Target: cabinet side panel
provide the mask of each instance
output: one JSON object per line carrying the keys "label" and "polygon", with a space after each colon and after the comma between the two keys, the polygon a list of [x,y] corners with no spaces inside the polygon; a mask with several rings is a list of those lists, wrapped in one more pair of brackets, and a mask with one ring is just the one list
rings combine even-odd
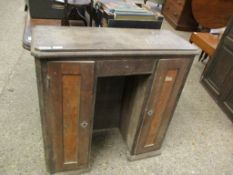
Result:
{"label": "cabinet side panel", "polygon": [[36,58],[35,59],[36,71],[37,83],[39,102],[40,111],[41,121],[42,132],[43,136],[44,148],[45,157],[47,170],[51,172],[52,172],[52,165],[51,156],[52,158],[51,146],[50,137],[48,129],[48,123],[46,115],[46,106],[47,100],[46,102],[45,85],[45,75],[47,70],[46,63]]}

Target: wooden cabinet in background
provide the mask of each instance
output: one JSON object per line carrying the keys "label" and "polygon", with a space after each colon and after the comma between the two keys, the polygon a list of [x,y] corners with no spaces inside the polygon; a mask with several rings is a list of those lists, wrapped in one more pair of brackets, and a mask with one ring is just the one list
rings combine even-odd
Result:
{"label": "wooden cabinet in background", "polygon": [[[92,137],[93,131],[118,127],[128,147],[128,159],[133,160],[159,154],[161,146],[184,85],[194,57],[197,52],[196,48],[168,31],[131,29],[91,28],[47,27],[35,27],[33,34],[32,53],[35,57],[42,124],[45,152],[48,170],[52,173],[73,170],[86,171],[89,167]],[[127,37],[127,42],[122,39]]]}
{"label": "wooden cabinet in background", "polygon": [[228,115],[233,122],[233,104],[232,106],[233,98],[233,19],[232,17],[224,33],[212,59],[209,61],[211,61],[209,65],[208,65],[203,73],[202,78],[202,83],[222,108]]}
{"label": "wooden cabinet in background", "polygon": [[198,23],[195,20],[192,13],[191,0],[166,0],[163,6],[162,12],[165,18],[175,29],[185,31],[197,31],[198,27]]}

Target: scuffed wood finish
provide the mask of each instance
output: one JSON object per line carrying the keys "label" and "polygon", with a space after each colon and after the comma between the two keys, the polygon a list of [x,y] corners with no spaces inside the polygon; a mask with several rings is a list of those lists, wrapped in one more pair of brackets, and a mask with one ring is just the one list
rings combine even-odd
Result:
{"label": "scuffed wood finish", "polygon": [[[94,89],[94,62],[77,62],[73,63],[55,62],[48,62],[47,69],[47,73],[45,83],[46,93],[43,100],[47,103],[44,106],[46,113],[44,117],[47,120],[46,125],[43,126],[49,137],[49,140],[45,140],[46,144],[51,152],[51,155],[47,156],[50,166],[49,168],[50,172],[56,172],[75,169],[88,168],[89,164],[89,152],[91,140],[92,124]],[[86,122],[86,126],[82,126],[82,122]]]}
{"label": "scuffed wood finish", "polygon": [[161,125],[162,119],[163,118],[162,115],[166,109],[167,104],[173,88],[174,84],[176,80],[177,72],[179,71],[175,70],[169,70],[166,75],[165,78],[163,86],[162,86],[158,101],[159,102],[155,105],[156,104],[152,104],[152,108],[154,105],[153,111],[158,111],[152,116],[153,118],[151,122],[147,136],[146,142],[145,143],[145,147],[148,147],[154,145],[154,144],[159,127]]}
{"label": "scuffed wood finish", "polygon": [[136,60],[120,60],[102,61],[98,61],[97,66],[97,72],[96,70],[97,76],[105,77],[106,76],[121,76],[134,75],[147,74],[151,74],[153,71],[155,59],[138,59]]}
{"label": "scuffed wood finish", "polygon": [[135,144],[135,149],[134,153],[138,154],[156,150],[160,148],[165,134],[173,113],[181,92],[188,72],[191,65],[191,60],[183,59],[177,59],[173,60],[166,59],[168,60],[160,60],[156,69],[151,92],[148,101],[143,117],[143,121],[141,125],[139,133],[137,142]]}
{"label": "scuffed wood finish", "polygon": [[31,19],[29,12],[28,12],[25,18],[25,24],[23,36],[23,46],[26,50],[30,50],[31,48],[32,32],[33,27],[40,25],[51,25],[60,26],[61,24],[61,20],[49,19]]}
{"label": "scuffed wood finish", "polygon": [[[109,29],[69,28],[39,27],[34,32],[32,53],[35,57],[40,105],[43,136],[44,141],[46,162],[48,169],[51,173],[55,173],[70,170],[85,170],[89,168],[90,147],[93,129],[103,129],[115,127],[119,127],[122,135],[126,142],[130,153],[131,160],[148,156],[157,155],[182,89],[194,56],[197,51],[192,45],[167,31],[163,31],[118,29]],[[147,115],[150,109],[153,111],[150,117]],[[232,102],[231,98],[228,102],[230,106]],[[95,117],[93,121],[93,113]]]}
{"label": "scuffed wood finish", "polygon": [[77,60],[77,57],[92,57],[99,56],[103,57],[124,56],[164,55],[179,54],[184,55],[193,54],[197,53],[196,47],[191,45],[186,41],[177,36],[171,32],[164,30],[135,29],[104,28],[87,28],[79,27],[81,28],[67,27],[51,27],[53,26],[41,27],[39,26],[33,29],[32,54],[39,58],[56,58],[75,57]]}

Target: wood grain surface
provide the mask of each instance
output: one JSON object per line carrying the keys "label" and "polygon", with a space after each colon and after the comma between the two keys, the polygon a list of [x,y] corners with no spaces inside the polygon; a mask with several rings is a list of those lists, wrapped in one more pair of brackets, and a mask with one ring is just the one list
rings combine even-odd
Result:
{"label": "wood grain surface", "polygon": [[233,14],[233,0],[192,0],[192,10],[194,17],[201,26],[205,28],[220,28],[226,26],[230,18]]}
{"label": "wood grain surface", "polygon": [[46,57],[57,57],[74,56],[88,56],[98,54],[105,55],[109,53],[111,55],[122,54],[120,55],[129,54],[143,55],[147,54],[147,56],[151,52],[159,54],[195,54],[197,50],[195,46],[193,46],[188,42],[176,35],[171,32],[165,30],[133,29],[105,28],[101,28],[65,27],[39,26],[34,28],[33,33],[32,50],[32,54],[37,57],[41,58]]}

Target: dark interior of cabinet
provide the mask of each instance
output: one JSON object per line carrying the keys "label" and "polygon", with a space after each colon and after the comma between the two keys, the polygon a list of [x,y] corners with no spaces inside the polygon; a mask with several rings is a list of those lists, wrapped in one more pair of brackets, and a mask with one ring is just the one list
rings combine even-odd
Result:
{"label": "dark interior of cabinet", "polygon": [[132,76],[128,76],[108,77],[102,77],[98,78],[97,85],[95,106],[94,121],[94,131],[98,131],[102,130],[103,131],[107,129],[115,128],[119,128],[120,131],[129,148],[131,148],[133,144],[133,139],[136,133],[138,125],[138,121],[139,121],[145,100],[147,92],[148,84],[150,75],[136,75]]}

